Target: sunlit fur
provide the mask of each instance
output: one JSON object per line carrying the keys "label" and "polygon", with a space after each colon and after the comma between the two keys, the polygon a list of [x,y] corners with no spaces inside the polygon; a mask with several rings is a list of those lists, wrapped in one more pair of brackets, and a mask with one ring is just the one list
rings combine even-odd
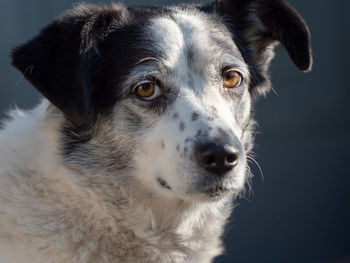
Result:
{"label": "sunlit fur", "polygon": [[[125,45],[131,60],[137,58],[130,66],[121,53],[112,49],[123,39],[118,33],[119,26],[132,20],[132,15],[121,5],[114,4],[110,7],[98,7],[91,5],[81,5],[64,15],[37,39],[14,52],[14,65],[21,70],[41,56],[25,52],[51,44],[57,49],[57,43],[48,36],[64,23],[73,27],[80,23],[84,26],[68,33],[81,32],[83,37],[74,35],[76,42],[86,41],[73,49],[82,52],[84,74],[82,78],[64,79],[68,83],[81,83],[87,86],[89,78],[94,79],[95,98],[90,98],[87,91],[79,97],[79,90],[71,90],[67,85],[61,95],[44,85],[47,76],[38,73],[45,72],[47,64],[34,66],[32,75],[25,76],[46,96],[37,107],[29,111],[13,111],[0,132],[0,262],[19,263],[53,263],[70,262],[74,263],[119,262],[210,262],[223,251],[221,239],[225,224],[232,210],[234,198],[241,194],[250,176],[247,159],[253,143],[255,123],[251,115],[253,92],[256,75],[242,49],[234,40],[235,36],[218,13],[201,11],[198,6],[176,6],[148,12],[149,19],[133,31],[142,47]],[[200,167],[196,158],[196,147],[203,142],[212,142],[234,146],[238,153],[238,163],[234,168],[220,177]],[[146,80],[156,82],[159,98],[151,103],[137,96],[134,89]],[[223,73],[228,69],[237,71],[242,77],[242,84],[231,89],[223,86]],[[121,65],[129,65],[128,71],[121,76],[114,73],[114,67],[123,72]],[[101,25],[107,26],[105,40],[97,35]],[[111,26],[95,22],[110,17]],[[53,79],[52,84],[57,85],[62,78]],[[91,61],[100,66],[88,68]],[[84,57],[85,49],[89,50],[88,56]],[[62,63],[58,58],[51,63]],[[102,43],[95,46],[96,39]],[[78,101],[76,106],[72,98]]]}

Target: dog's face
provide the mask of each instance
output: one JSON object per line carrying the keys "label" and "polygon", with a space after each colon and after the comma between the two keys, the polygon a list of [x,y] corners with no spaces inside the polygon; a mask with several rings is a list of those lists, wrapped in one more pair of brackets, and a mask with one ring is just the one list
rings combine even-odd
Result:
{"label": "dog's face", "polygon": [[[247,157],[252,141],[251,103],[258,95],[269,90],[267,67],[272,56],[272,49],[276,41],[282,42],[297,66],[302,70],[309,70],[311,65],[310,43],[307,27],[297,13],[283,1],[243,1],[216,1],[210,5],[181,6],[166,8],[125,8],[119,5],[104,7],[83,5],[64,15],[48,27],[36,38],[14,51],[14,65],[24,72],[26,76],[48,99],[65,114],[66,121],[62,134],[62,155],[65,162],[81,170],[90,177],[95,173],[106,175],[106,181],[121,182],[141,186],[151,192],[185,199],[215,200],[226,193],[239,192],[243,187],[246,175]],[[285,21],[281,21],[271,10],[285,14]]]}
{"label": "dog's face", "polygon": [[[144,29],[146,46],[150,49],[151,56],[140,61],[129,73],[123,86],[130,92],[134,94],[133,98],[126,99],[121,104],[131,110],[148,126],[140,136],[139,148],[135,156],[135,166],[141,168],[139,178],[156,189],[160,188],[167,194],[174,194],[183,197],[190,195],[189,197],[207,195],[211,196],[231,190],[239,190],[243,186],[246,162],[243,144],[243,133],[248,124],[250,112],[249,73],[248,67],[226,28],[216,24],[207,16],[200,14],[195,16],[189,12],[173,11],[172,18],[164,17],[151,19]],[[122,109],[122,105],[116,105],[117,112]]]}

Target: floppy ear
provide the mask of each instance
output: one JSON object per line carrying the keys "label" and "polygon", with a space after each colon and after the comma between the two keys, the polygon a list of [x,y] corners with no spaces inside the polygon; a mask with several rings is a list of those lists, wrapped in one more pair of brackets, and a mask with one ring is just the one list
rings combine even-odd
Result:
{"label": "floppy ear", "polygon": [[227,21],[233,32],[234,37],[243,39],[249,50],[241,50],[246,60],[253,60],[256,65],[261,71],[262,77],[267,80],[266,72],[274,54],[273,51],[275,44],[279,42],[283,44],[295,65],[302,71],[306,72],[311,70],[312,66],[312,56],[310,34],[308,27],[300,15],[285,0],[215,0],[214,3],[216,12],[220,14]]}
{"label": "floppy ear", "polygon": [[94,88],[91,82],[91,75],[94,64],[99,55],[98,49],[98,45],[112,29],[126,20],[126,9],[122,6],[115,4],[109,7],[101,7],[93,5],[82,4],[64,14],[41,31],[39,35],[25,44],[14,49],[12,55],[12,64],[23,73],[28,80],[54,105],[62,111],[68,119],[79,125],[83,124],[87,119],[91,111],[91,96]]}

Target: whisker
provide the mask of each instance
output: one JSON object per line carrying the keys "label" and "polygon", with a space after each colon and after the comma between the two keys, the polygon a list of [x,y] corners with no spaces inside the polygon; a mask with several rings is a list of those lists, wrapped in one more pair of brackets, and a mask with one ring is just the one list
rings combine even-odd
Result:
{"label": "whisker", "polygon": [[245,194],[239,194],[237,195],[239,199],[242,199],[246,201],[251,202],[251,200],[246,197]]}
{"label": "whisker", "polygon": [[264,177],[262,169],[258,162],[251,156],[247,155],[248,161],[250,160],[254,163],[255,163],[258,168],[259,169],[262,180],[264,183]]}
{"label": "whisker", "polygon": [[[254,192],[252,187],[252,183],[253,173],[252,173],[250,168],[248,164],[246,167],[247,167],[247,173],[248,173],[246,178],[245,181],[245,182],[248,187],[248,194],[251,195],[251,194],[254,195]],[[244,192],[245,194],[245,190],[244,188]]]}
{"label": "whisker", "polygon": [[272,87],[271,88],[273,92],[276,96],[280,96],[279,95],[276,90]]}

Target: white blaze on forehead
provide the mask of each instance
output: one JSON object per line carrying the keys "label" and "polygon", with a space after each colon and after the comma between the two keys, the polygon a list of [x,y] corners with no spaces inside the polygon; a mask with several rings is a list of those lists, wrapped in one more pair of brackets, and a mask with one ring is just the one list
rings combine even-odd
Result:
{"label": "white blaze on forehead", "polygon": [[[223,28],[216,28],[212,26],[210,21],[205,15],[189,11],[176,11],[171,18],[162,17],[152,20],[148,31],[148,37],[153,40],[155,45],[154,49],[158,51],[163,63],[168,67],[182,73],[190,68],[197,71],[208,74],[211,71],[215,70],[214,67],[236,64],[246,69],[246,66],[238,49],[231,37],[230,33]],[[188,54],[194,56],[189,62],[187,58]]]}
{"label": "white blaze on forehead", "polygon": [[[194,12],[188,11],[183,12],[179,12],[174,15],[174,18],[181,29],[183,33],[187,46],[190,46],[194,48],[196,52],[197,52],[205,57],[212,56],[217,59],[229,50],[231,51],[231,56],[234,57],[234,60],[243,60],[238,48],[233,41],[231,37],[231,33],[218,25],[213,26],[211,21],[205,15]],[[221,49],[225,48],[226,50]]]}
{"label": "white blaze on forehead", "polygon": [[208,25],[205,24],[205,20],[197,14],[185,13],[178,13],[173,16],[181,29],[183,33],[187,46],[192,46],[198,49],[205,48],[209,50],[211,46],[210,44],[211,40],[209,34]]}
{"label": "white blaze on forehead", "polygon": [[177,64],[183,52],[185,46],[184,37],[182,32],[178,25],[172,20],[168,18],[159,18],[152,21],[151,25],[149,27],[151,32],[149,36],[151,38],[155,41],[156,49],[159,49],[162,55],[166,56],[164,63],[167,67],[172,68]]}
{"label": "white blaze on forehead", "polygon": [[184,66],[188,66],[186,58],[188,50],[191,49],[197,54],[195,60],[199,59],[202,66],[208,64],[210,55],[214,53],[214,46],[210,37],[210,33],[206,24],[202,16],[194,13],[183,13],[179,12],[174,14],[173,19],[169,18],[158,18],[153,20],[149,27],[150,31],[149,37],[151,37],[155,42],[156,47],[160,50],[162,56],[164,56],[164,64],[169,67],[172,68],[178,67],[178,69]]}

